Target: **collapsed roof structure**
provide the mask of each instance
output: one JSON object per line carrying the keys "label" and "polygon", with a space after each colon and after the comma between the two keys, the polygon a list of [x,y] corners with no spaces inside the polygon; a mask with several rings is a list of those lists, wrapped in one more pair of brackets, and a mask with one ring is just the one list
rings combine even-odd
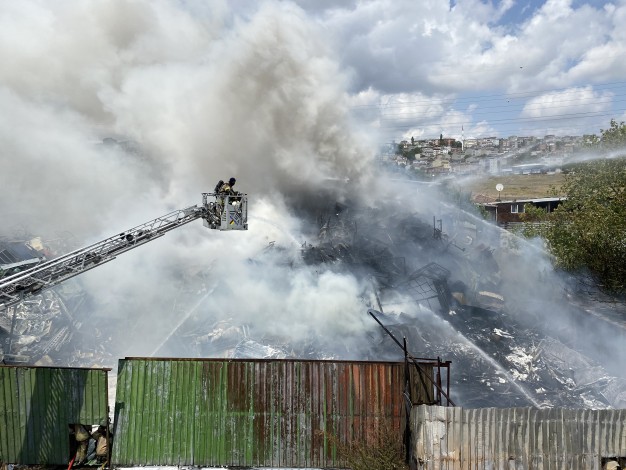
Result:
{"label": "collapsed roof structure", "polygon": [[[370,284],[370,297],[363,300],[363,315],[369,307],[378,310],[382,324],[400,338],[405,338],[412,355],[419,357],[444,357],[453,364],[452,384],[455,402],[467,407],[501,406],[565,406],[583,408],[626,407],[626,377],[616,369],[604,366],[602,358],[611,351],[598,342],[583,339],[574,323],[591,321],[599,336],[615,328],[602,313],[592,317],[572,303],[567,322],[556,323],[557,316],[549,303],[567,300],[560,297],[547,301],[519,280],[506,284],[506,272],[517,268],[526,255],[519,247],[524,242],[468,213],[442,203],[432,211],[438,214],[430,220],[421,214],[408,213],[401,201],[388,201],[379,208],[363,208],[355,204],[337,204],[316,214],[317,236],[301,245],[299,260],[285,258],[285,262],[351,273]],[[152,356],[203,357],[397,360],[403,353],[390,345],[388,336],[373,324],[370,342],[356,350],[347,345],[331,344],[318,335],[297,343],[282,335],[258,334],[234,315],[212,320],[200,312],[217,288],[207,268],[187,271],[174,304],[179,320],[165,339],[154,347]],[[17,307],[19,324],[11,325],[6,312],[0,313],[0,335],[5,352],[7,332],[17,333],[20,339],[12,344],[10,353],[29,362],[86,365],[100,364],[116,356],[115,334],[106,331],[107,325],[85,315],[89,299],[81,290],[79,281],[73,280]],[[271,241],[265,250],[249,263],[263,263],[266,256],[280,257],[282,248]]]}

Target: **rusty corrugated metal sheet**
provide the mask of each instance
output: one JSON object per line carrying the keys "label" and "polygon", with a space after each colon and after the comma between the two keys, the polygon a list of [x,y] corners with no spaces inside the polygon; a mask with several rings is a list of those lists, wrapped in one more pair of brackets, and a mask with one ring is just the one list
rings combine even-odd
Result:
{"label": "rusty corrugated metal sheet", "polygon": [[2,366],[0,368],[0,461],[19,464],[48,464],[61,465],[69,463],[70,443],[69,425],[77,423],[88,424],[98,424],[108,418],[107,375],[107,369],[64,368],[21,366]]}
{"label": "rusty corrugated metal sheet", "polygon": [[[363,442],[377,425],[385,421],[392,424],[402,439],[404,373],[404,363],[327,361],[196,359],[161,359],[127,358],[119,362],[116,397],[115,425],[112,461],[115,465],[160,465],[302,467],[341,467],[336,443],[330,436],[334,436],[343,444],[355,441]],[[422,386],[413,384],[413,390],[421,390]],[[425,400],[433,400],[431,390]],[[426,369],[432,378],[432,367]]]}
{"label": "rusty corrugated metal sheet", "polygon": [[472,409],[420,406],[413,409],[411,418],[414,456],[420,464],[419,469],[433,469],[484,470],[498,468],[532,470],[557,469],[580,470],[603,470],[602,464],[610,458],[622,457],[626,462],[626,410],[588,410],[520,408],[498,409],[494,408]]}

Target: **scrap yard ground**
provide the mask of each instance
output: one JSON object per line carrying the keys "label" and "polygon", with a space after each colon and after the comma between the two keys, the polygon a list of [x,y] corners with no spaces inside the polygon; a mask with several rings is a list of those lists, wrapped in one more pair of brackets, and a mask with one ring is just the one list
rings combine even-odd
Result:
{"label": "scrap yard ground", "polygon": [[565,175],[561,173],[557,174],[540,174],[522,175],[490,176],[482,177],[470,180],[465,180],[459,185],[463,191],[471,191],[471,197],[474,202],[487,202],[496,200],[498,197],[497,184],[501,184],[505,187],[500,195],[501,200],[522,199],[530,199],[548,197],[553,196],[552,191],[555,187],[557,196],[565,196],[562,192],[561,187],[565,179]]}

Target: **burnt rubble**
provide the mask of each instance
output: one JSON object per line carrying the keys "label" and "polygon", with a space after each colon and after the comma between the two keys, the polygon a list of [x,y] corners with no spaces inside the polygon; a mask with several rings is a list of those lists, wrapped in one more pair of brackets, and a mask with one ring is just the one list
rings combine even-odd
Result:
{"label": "burnt rubble", "polygon": [[[82,366],[88,363],[94,364],[94,358],[98,357],[98,365],[107,362],[106,343],[111,338],[105,338],[103,332],[97,327],[93,328],[86,320],[85,312],[88,308],[89,299],[78,280],[70,280],[55,288],[30,296],[25,300],[11,307],[0,309],[0,358],[4,363],[19,364]],[[55,253],[63,253],[73,250],[76,246],[76,241],[70,232],[58,233],[48,237],[34,236],[24,230],[0,241],[0,249],[3,253],[3,260],[12,262],[11,266],[4,264],[4,269],[0,274],[0,278],[21,272],[43,260],[55,258]]]}
{"label": "burnt rubble", "polygon": [[[506,281],[523,255],[511,235],[481,221],[472,214],[443,206],[435,208],[436,216],[408,212],[402,203],[390,202],[379,208],[364,208],[340,203],[316,215],[317,237],[302,244],[298,260],[272,241],[249,265],[260,267],[269,259],[281,258],[287,266],[307,265],[352,274],[370,286],[371,296],[363,299],[363,316],[370,307],[380,312],[380,321],[399,339],[405,338],[413,357],[439,357],[451,361],[452,397],[456,404],[467,407],[505,407],[518,406],[596,408],[626,408],[626,373],[604,364],[612,349],[601,339],[611,333],[624,335],[624,315],[616,313],[607,325],[605,314],[588,315],[589,306],[578,305],[570,292],[545,302],[542,292],[560,290],[537,282],[507,285]],[[367,344],[330,344],[326,338],[316,336],[294,343],[291,338],[257,333],[234,313],[213,320],[205,313],[214,291],[227,289],[208,268],[189,269],[173,302],[179,322],[161,344],[156,345],[152,355],[163,357],[202,357],[403,360],[403,354],[373,322]],[[117,356],[113,326],[88,319],[89,297],[81,290],[79,280],[72,280],[16,307],[16,322],[11,337],[11,313],[0,312],[0,337],[5,353],[30,363],[76,365],[114,364]],[[568,303],[567,317],[556,313],[561,303]],[[597,333],[597,341],[583,336],[590,331]],[[8,337],[13,338],[9,353],[6,345]],[[586,328],[576,328],[579,323],[589,322]]]}
{"label": "burnt rubble", "polygon": [[110,363],[115,360],[108,350],[107,344],[112,340],[100,327],[91,325],[85,318],[85,312],[88,295],[76,281],[69,281],[64,284],[23,301],[15,306],[0,312],[0,337],[2,362],[13,364],[59,365],[70,366],[101,365]]}
{"label": "burnt rubble", "polygon": [[[416,214],[406,215],[386,207],[384,211],[343,209],[328,212],[321,220],[319,244],[303,246],[303,256],[308,264],[324,263],[372,278],[379,311],[384,311],[381,320],[398,338],[406,338],[413,356],[430,357],[438,356],[452,361],[453,394],[459,394],[456,402],[468,407],[515,406],[602,408],[626,406],[626,374],[602,367],[602,359],[610,356],[611,348],[585,347],[574,318],[588,315],[569,298],[570,327],[563,321],[558,329],[554,327],[549,305],[534,305],[537,310],[528,312],[514,300],[508,302],[503,292],[501,263],[515,263],[515,249],[503,255],[509,240],[496,250],[479,241],[491,237],[488,226],[478,224],[473,216],[461,211],[445,214],[450,226],[444,226],[437,218],[429,225]],[[388,338],[382,332],[370,352],[371,357],[401,359],[402,354],[391,346]],[[600,315],[594,327],[600,331],[611,330]]]}

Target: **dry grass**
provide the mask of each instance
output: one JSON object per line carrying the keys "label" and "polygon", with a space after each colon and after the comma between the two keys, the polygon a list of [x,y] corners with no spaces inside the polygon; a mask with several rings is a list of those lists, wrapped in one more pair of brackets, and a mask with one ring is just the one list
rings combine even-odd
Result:
{"label": "dry grass", "polygon": [[553,196],[552,190],[556,189],[557,195],[562,196],[561,187],[564,181],[564,174],[558,174],[548,175],[546,174],[536,174],[531,175],[488,176],[484,177],[464,180],[456,185],[464,191],[470,191],[472,195],[472,200],[478,202],[487,202],[496,200],[498,197],[498,192],[495,187],[498,183],[502,184],[504,188],[500,195],[501,200],[540,198]]}
{"label": "dry grass", "polygon": [[350,470],[408,470],[408,466],[404,461],[404,457],[402,440],[402,436],[399,430],[394,428],[389,422],[382,422],[374,429],[370,433],[366,442],[354,442],[348,445],[342,444],[339,439],[331,435],[327,436],[337,447],[340,458],[344,460]]}

